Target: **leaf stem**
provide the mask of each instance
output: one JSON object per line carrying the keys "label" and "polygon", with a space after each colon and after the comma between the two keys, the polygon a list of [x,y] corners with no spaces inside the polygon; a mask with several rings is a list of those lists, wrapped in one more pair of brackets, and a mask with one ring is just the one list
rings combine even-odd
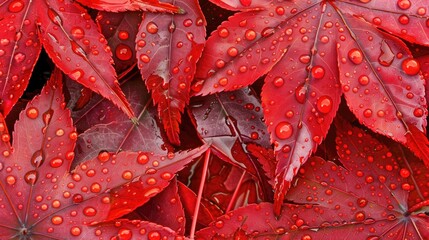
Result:
{"label": "leaf stem", "polygon": [[208,164],[210,157],[211,151],[210,147],[206,152],[205,155],[203,169],[201,180],[198,192],[197,199],[194,211],[190,233],[190,239],[193,240],[195,235],[195,231],[198,217],[199,207],[200,209],[201,200],[205,182],[206,177],[208,168]]}
{"label": "leaf stem", "polygon": [[243,172],[240,178],[238,184],[237,182],[237,187],[236,187],[234,192],[229,203],[225,213],[228,213],[232,208],[233,204],[236,200],[238,194],[238,190],[240,190],[241,185],[244,179],[245,174],[246,176],[246,172],[244,169]]}

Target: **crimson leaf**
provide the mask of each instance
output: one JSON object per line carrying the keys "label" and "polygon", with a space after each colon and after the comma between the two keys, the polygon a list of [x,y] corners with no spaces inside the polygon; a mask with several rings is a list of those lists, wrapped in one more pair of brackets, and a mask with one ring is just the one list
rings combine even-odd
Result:
{"label": "crimson leaf", "polygon": [[185,106],[189,101],[190,85],[196,70],[196,63],[200,57],[205,43],[205,20],[197,1],[192,0],[190,1],[175,1],[175,4],[185,10],[187,14],[179,15],[175,15],[144,13],[143,18],[139,31],[137,35],[136,44],[138,59],[138,67],[140,68],[142,76],[146,83],[147,88],[151,91],[154,104],[158,104],[158,112],[159,116],[163,122],[164,128],[171,143],[178,145],[180,144],[179,135],[179,125],[181,121],[181,115]]}
{"label": "crimson leaf", "polygon": [[[3,220],[0,226],[0,237],[5,238],[27,238],[40,239],[53,238],[84,239],[89,235],[104,237],[121,234],[122,228],[117,228],[123,223],[126,229],[133,224],[126,221],[119,221],[118,224],[108,223],[97,226],[88,226],[101,222],[111,220],[131,211],[164,189],[174,174],[195,157],[201,154],[207,147],[165,156],[143,152],[122,152],[116,155],[102,151],[97,157],[82,162],[73,171],[68,172],[74,156],[73,149],[78,136],[73,127],[69,110],[65,108],[64,98],[62,94],[61,72],[56,70],[40,95],[34,98],[20,114],[20,119],[16,124],[13,139],[13,149],[9,143],[9,137],[4,120],[0,124],[2,140],[0,144],[0,186],[0,202],[3,207],[0,213]],[[139,233],[150,234],[149,230],[160,231],[171,236],[176,234],[169,229],[143,222],[135,222],[134,233],[147,225],[148,231]],[[131,191],[118,195],[116,194],[135,182],[142,185],[139,198],[125,205],[123,200],[136,194]]]}
{"label": "crimson leaf", "polygon": [[1,17],[0,22],[1,35],[0,54],[0,96],[1,100],[0,110],[6,116],[22,94],[26,87],[43,44],[46,51],[58,68],[75,80],[112,101],[126,113],[131,119],[134,115],[117,83],[115,71],[111,65],[111,52],[104,37],[98,32],[95,24],[86,10],[76,3],[69,0],[59,1],[29,0],[25,1],[1,1],[0,6]]}
{"label": "crimson leaf", "polygon": [[[301,165],[316,149],[326,135],[338,108],[343,93],[350,109],[362,123],[374,131],[385,135],[406,145],[427,162],[428,147],[417,140],[424,138],[422,131],[426,125],[426,102],[424,98],[424,88],[419,73],[419,64],[412,57],[406,45],[396,36],[421,44],[429,45],[429,28],[426,21],[429,16],[425,9],[429,1],[416,2],[412,4],[408,1],[327,1],[321,0],[299,1],[285,1],[273,0],[264,4],[259,2],[252,8],[242,7],[246,11],[236,14],[218,28],[209,39],[198,68],[193,90],[202,95],[225,90],[234,90],[250,84],[262,75],[267,74],[262,94],[262,99],[266,123],[270,132],[278,162],[276,173],[275,197],[277,215],[280,210],[280,205],[293,177]],[[237,1],[228,1],[230,6],[243,6]]]}

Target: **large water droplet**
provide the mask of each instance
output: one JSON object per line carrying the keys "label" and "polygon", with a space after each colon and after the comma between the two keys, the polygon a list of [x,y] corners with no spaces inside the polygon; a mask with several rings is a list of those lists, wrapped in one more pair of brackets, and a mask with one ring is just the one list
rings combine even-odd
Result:
{"label": "large water droplet", "polygon": [[355,48],[351,49],[348,53],[348,57],[354,64],[358,64],[362,63],[363,59],[363,55],[361,51],[358,49]]}
{"label": "large water droplet", "polygon": [[28,171],[24,176],[24,179],[26,183],[30,185],[34,185],[37,182],[38,178],[38,172],[35,170],[30,170],[32,171]]}
{"label": "large water droplet", "polygon": [[278,123],[275,129],[275,133],[278,138],[283,140],[286,139],[287,139],[292,136],[293,132],[293,128],[291,124],[288,122],[284,121],[279,123]]}
{"label": "large water droplet", "polygon": [[319,79],[323,78],[325,74],[325,69],[321,66],[318,65],[314,66],[311,70],[311,74],[314,78]]}
{"label": "large water droplet", "polygon": [[41,166],[44,163],[45,159],[45,155],[43,151],[41,149],[34,152],[31,158],[31,162],[32,166],[36,167],[37,168]]}
{"label": "large water droplet", "polygon": [[331,97],[324,95],[326,96],[321,96],[317,101],[317,110],[322,113],[326,114],[330,112],[332,110],[333,106],[333,101]]}
{"label": "large water droplet", "polygon": [[115,56],[119,59],[123,61],[126,61],[131,59],[133,55],[133,52],[129,46],[121,43],[120,45],[119,43],[115,50]]}
{"label": "large water droplet", "polygon": [[84,30],[80,27],[74,27],[71,29],[71,33],[73,37],[77,39],[81,39],[83,38],[85,34]]}
{"label": "large water droplet", "polygon": [[412,58],[406,58],[408,59],[404,59],[401,66],[402,66],[402,69],[406,74],[411,75],[417,75],[420,71],[420,66],[419,62]]}
{"label": "large water droplet", "polygon": [[395,55],[385,40],[384,39],[381,43],[380,50],[381,52],[378,59],[379,63],[384,66],[390,66],[392,63],[395,57]]}
{"label": "large water droplet", "polygon": [[148,32],[152,34],[154,34],[158,32],[158,26],[153,22],[149,22],[146,26],[147,33]]}
{"label": "large water droplet", "polygon": [[24,2],[20,0],[15,0],[17,1],[12,1],[8,6],[8,10],[13,13],[16,13],[21,12],[25,5]]}
{"label": "large water droplet", "polygon": [[305,84],[302,84],[298,86],[295,90],[295,97],[298,102],[302,104],[303,103],[305,102],[307,95],[307,88]]}

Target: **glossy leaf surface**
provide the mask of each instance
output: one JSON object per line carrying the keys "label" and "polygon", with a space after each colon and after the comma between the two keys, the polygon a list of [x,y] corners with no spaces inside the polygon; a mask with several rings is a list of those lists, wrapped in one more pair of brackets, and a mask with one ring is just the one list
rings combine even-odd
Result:
{"label": "glossy leaf surface", "polygon": [[205,43],[205,20],[197,1],[193,0],[189,1],[175,1],[176,5],[184,9],[187,13],[180,15],[175,15],[144,13],[142,22],[137,36],[136,43],[138,66],[149,90],[152,94],[154,104],[158,105],[158,114],[163,123],[164,128],[171,143],[178,145],[180,144],[179,135],[179,125],[181,122],[181,114],[189,101],[190,86],[196,70],[196,63],[200,57]]}
{"label": "glossy leaf surface", "polygon": [[[42,93],[30,102],[25,110],[21,112],[20,119],[16,124],[13,136],[13,149],[9,143],[10,139],[4,121],[0,123],[2,133],[1,178],[1,202],[4,207],[0,213],[5,221],[0,226],[0,236],[37,239],[54,238],[84,238],[92,231],[99,236],[95,227],[85,227],[85,225],[91,225],[120,217],[136,208],[164,189],[173,175],[205,150],[207,146],[187,152],[173,153],[166,156],[142,152],[122,152],[116,155],[103,151],[92,159],[82,162],[73,170],[68,172],[74,156],[73,147],[78,136],[72,124],[69,110],[65,108],[64,99],[62,93],[61,72],[56,70]],[[132,202],[123,200],[135,195],[127,185],[140,183],[141,195]],[[154,230],[163,231],[171,235],[175,233],[168,229],[154,226]],[[105,230],[107,235],[121,230],[114,227]],[[123,189],[128,191],[119,195]],[[124,221],[125,226],[130,224]]]}
{"label": "glossy leaf surface", "polygon": [[[424,88],[419,73],[420,68],[404,43],[398,38],[390,33],[417,43],[428,45],[429,28],[426,24],[427,14],[425,8],[427,2],[392,1],[387,3],[383,1],[271,1],[260,7],[235,14],[226,22],[222,23],[209,39],[198,68],[194,90],[198,96],[226,90],[234,90],[250,84],[263,75],[267,74],[262,93],[262,99],[266,123],[269,129],[278,161],[276,173],[276,212],[279,213],[279,204],[291,181],[301,165],[316,149],[326,135],[338,108],[343,93],[350,109],[362,123],[374,131],[385,135],[406,145],[424,157],[427,146],[419,145],[417,133],[409,131],[411,124],[421,131],[426,127],[426,102],[424,98]],[[230,6],[240,1],[230,1]],[[380,20],[385,18],[391,21]],[[380,31],[377,27],[387,32]]]}
{"label": "glossy leaf surface", "polygon": [[0,3],[0,12],[2,16],[0,22],[1,36],[0,52],[1,104],[0,109],[4,115],[7,115],[13,106],[21,96],[28,85],[28,81],[40,52],[42,44],[50,57],[57,67],[76,81],[107,98],[113,102],[119,107],[131,118],[133,113],[118,85],[116,79],[116,75],[111,64],[111,52],[104,37],[98,32],[95,24],[86,10],[79,5],[71,1],[45,1],[41,0],[30,1],[5,0]]}

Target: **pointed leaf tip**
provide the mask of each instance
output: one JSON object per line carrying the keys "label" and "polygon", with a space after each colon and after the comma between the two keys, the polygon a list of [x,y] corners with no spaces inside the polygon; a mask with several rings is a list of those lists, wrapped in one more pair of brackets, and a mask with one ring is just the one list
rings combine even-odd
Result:
{"label": "pointed leaf tip", "polygon": [[406,146],[419,158],[425,163],[426,167],[428,167],[429,169],[429,141],[424,133],[420,130],[414,125],[411,124],[408,126],[409,130],[406,134],[406,140],[407,138]]}

